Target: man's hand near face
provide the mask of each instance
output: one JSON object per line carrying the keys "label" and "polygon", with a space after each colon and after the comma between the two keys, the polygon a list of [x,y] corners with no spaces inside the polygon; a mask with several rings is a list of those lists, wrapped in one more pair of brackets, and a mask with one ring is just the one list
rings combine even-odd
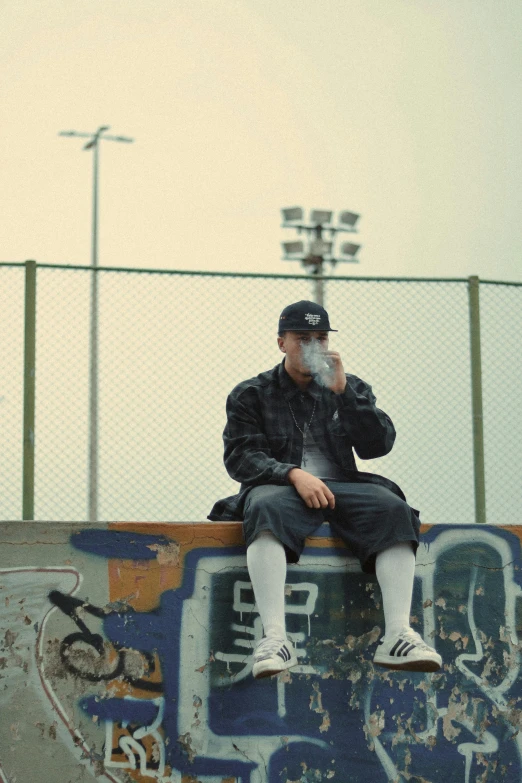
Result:
{"label": "man's hand near face", "polygon": [[340,354],[338,352],[327,350],[324,355],[331,368],[330,373],[325,377],[324,381],[326,386],[331,389],[334,393],[339,394],[343,393],[346,387],[346,377]]}
{"label": "man's hand near face", "polygon": [[317,509],[330,507],[331,509],[335,509],[335,496],[324,482],[315,476],[299,468],[292,468],[288,474],[288,481],[293,485],[300,496],[308,507]]}

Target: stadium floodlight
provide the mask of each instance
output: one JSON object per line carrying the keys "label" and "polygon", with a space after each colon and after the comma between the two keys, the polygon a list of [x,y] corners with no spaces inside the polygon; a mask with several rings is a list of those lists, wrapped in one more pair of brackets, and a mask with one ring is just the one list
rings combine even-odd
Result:
{"label": "stadium floodlight", "polygon": [[294,256],[298,254],[300,255],[304,253],[304,243],[301,241],[291,241],[289,242],[284,242],[282,243],[285,254],[285,256]]}
{"label": "stadium floodlight", "polygon": [[301,221],[303,218],[303,209],[300,207],[294,207],[290,208],[284,208],[281,210],[283,217],[283,222],[290,222]]}
{"label": "stadium floodlight", "polygon": [[359,260],[354,258],[356,254],[360,247],[360,245],[355,244],[347,242],[341,245],[341,254],[344,256],[348,256],[351,258],[339,259],[342,260],[346,260],[357,261]]}
{"label": "stadium floodlight", "polygon": [[320,239],[315,239],[310,244],[310,253],[314,256],[331,256],[333,247],[333,242]]}
{"label": "stadium floodlight", "polygon": [[349,211],[344,211],[339,214],[339,223],[344,226],[355,227],[360,215]]}
{"label": "stadium floodlight", "polygon": [[333,212],[326,210],[312,210],[310,217],[311,223],[315,225],[323,225],[331,223]]}
{"label": "stadium floodlight", "polygon": [[332,269],[341,261],[359,262],[355,256],[360,246],[345,242],[338,253],[336,249],[337,233],[357,233],[356,224],[360,215],[347,210],[340,212],[336,218],[336,224],[332,222],[334,214],[333,210],[324,210],[314,209],[309,211],[309,221],[304,221],[303,216],[302,207],[282,208],[283,228],[291,228],[299,235],[305,234],[306,241],[293,241],[281,243],[284,250],[284,260],[293,261],[299,261],[313,280],[315,292],[315,301],[322,305],[324,300],[325,270],[326,265],[330,265]]}

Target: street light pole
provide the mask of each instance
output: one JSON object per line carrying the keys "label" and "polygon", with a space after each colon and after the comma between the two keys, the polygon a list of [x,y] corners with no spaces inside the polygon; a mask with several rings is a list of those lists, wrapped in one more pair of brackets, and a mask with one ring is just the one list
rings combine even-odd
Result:
{"label": "street light pole", "polygon": [[93,146],[93,188],[92,221],[91,264],[93,271],[91,277],[90,346],[89,397],[89,452],[88,462],[89,466],[88,507],[89,522],[94,523],[98,521],[98,480],[99,476],[98,461],[98,366],[99,354],[98,331],[98,230],[99,136]]}
{"label": "street light pole", "polygon": [[88,458],[88,514],[89,522],[94,523],[98,521],[98,405],[98,364],[99,352],[98,329],[98,203],[99,177],[99,143],[102,138],[106,140],[131,143],[133,139],[121,136],[111,136],[103,135],[110,126],[101,126],[94,134],[71,131],[59,132],[61,136],[90,138],[83,148],[83,150],[93,149],[93,182],[92,215],[91,262],[92,271],[91,282],[90,315],[90,357],[89,380],[89,435]]}

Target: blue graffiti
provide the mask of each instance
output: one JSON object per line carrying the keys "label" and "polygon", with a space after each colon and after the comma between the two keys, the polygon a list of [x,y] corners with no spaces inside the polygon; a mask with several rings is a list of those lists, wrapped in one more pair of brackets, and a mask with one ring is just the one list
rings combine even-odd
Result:
{"label": "blue graffiti", "polygon": [[85,529],[71,535],[71,543],[78,550],[109,559],[154,560],[158,554],[155,547],[169,545],[170,541],[165,537],[161,536],[113,530]]}
{"label": "blue graffiti", "polygon": [[[313,615],[298,607],[288,618],[289,632],[299,638],[310,670],[292,674],[284,690],[284,707],[280,680],[256,681],[245,675],[256,627],[255,612],[238,612],[231,597],[238,578],[248,583],[246,568],[222,569],[209,576],[209,649],[201,654],[209,671],[207,702],[208,728],[219,739],[234,738],[233,751],[237,759],[191,753],[189,740],[181,742],[180,708],[182,669],[201,663],[184,659],[180,632],[187,601],[194,595],[196,575],[208,558],[237,558],[245,554],[240,547],[195,549],[186,556],[181,588],[162,592],[157,608],[147,612],[113,611],[103,616],[103,633],[117,650],[133,648],[150,657],[157,654],[161,667],[163,708],[161,724],[168,741],[166,762],[184,774],[235,777],[242,783],[249,783],[258,763],[249,758],[247,743],[243,749],[236,738],[275,738],[267,765],[266,780],[272,783],[350,778],[351,783],[420,779],[464,783],[487,773],[487,783],[513,783],[520,781],[520,748],[512,715],[522,701],[520,683],[509,674],[517,664],[510,639],[497,640],[508,601],[505,566],[499,551],[483,535],[503,543],[520,563],[519,540],[506,530],[483,528],[475,541],[470,527],[451,526],[451,534],[462,540],[440,550],[433,570],[433,600],[427,601],[424,594],[425,574],[416,580],[412,613],[421,631],[424,615],[431,612],[437,647],[447,666],[437,675],[375,671],[371,662],[376,639],[371,630],[383,624],[375,578],[353,571],[336,574],[300,566],[291,577],[297,585],[319,584]],[[151,559],[168,540],[160,536],[112,531],[83,531],[72,538],[78,549],[106,558]],[[150,701],[87,698],[80,705],[88,714],[122,724],[151,724],[158,717],[158,706]],[[432,528],[423,536],[429,553],[435,553],[449,527]],[[345,550],[307,548],[303,554],[325,560],[346,554]],[[299,600],[304,602],[306,590],[296,591]]]}
{"label": "blue graffiti", "polygon": [[144,725],[152,724],[158,716],[159,708],[153,701],[145,700],[113,698],[103,699],[93,696],[80,699],[79,705],[89,716],[97,716],[97,718],[104,721],[109,720],[116,722]]}

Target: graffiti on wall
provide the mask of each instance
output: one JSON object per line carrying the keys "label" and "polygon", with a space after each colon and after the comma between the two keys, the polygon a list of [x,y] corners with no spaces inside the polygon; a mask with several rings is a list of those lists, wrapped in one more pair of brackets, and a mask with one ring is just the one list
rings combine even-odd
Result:
{"label": "graffiti on wall", "polygon": [[[310,540],[299,565],[289,567],[286,592],[287,625],[300,665],[272,679],[256,681],[251,676],[252,651],[262,632],[240,542],[239,525],[122,525],[82,529],[70,535],[71,566],[1,569],[0,709],[3,714],[24,683],[31,683],[41,709],[30,727],[37,741],[50,743],[49,726],[86,777],[118,782],[153,781],[160,783],[290,783],[327,780],[355,783],[371,781],[487,783],[522,781],[522,695],[519,678],[520,528],[440,526],[425,529],[417,560],[412,623],[443,655],[444,669],[433,674],[391,672],[373,667],[372,656],[383,626],[380,592],[374,577],[363,574],[341,544],[330,537],[327,525]],[[24,741],[26,726],[0,719],[10,750],[0,752],[0,780],[14,780],[18,743]],[[106,582],[106,600],[93,601],[101,580]],[[75,554],[83,556],[83,573],[75,565]]]}

